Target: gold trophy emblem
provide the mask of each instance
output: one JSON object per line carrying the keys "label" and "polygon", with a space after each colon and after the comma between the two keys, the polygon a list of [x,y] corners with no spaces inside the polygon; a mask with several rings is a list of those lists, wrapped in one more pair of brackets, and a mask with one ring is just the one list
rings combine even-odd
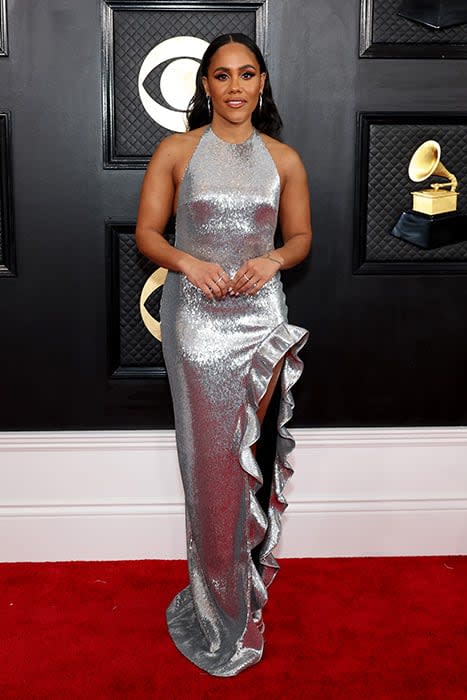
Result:
{"label": "gold trophy emblem", "polygon": [[455,175],[449,171],[441,161],[441,146],[436,140],[427,140],[416,149],[409,162],[408,171],[409,178],[414,182],[422,182],[433,176],[443,177],[448,181],[432,183],[429,188],[412,191],[412,210],[403,212],[391,232],[395,237],[424,249],[431,249],[453,244],[467,239],[467,216],[457,213],[458,199],[459,195],[457,191],[458,181]]}
{"label": "gold trophy emblem", "polygon": [[[440,159],[441,153],[441,146],[436,140],[427,140],[416,149],[409,163],[408,172],[410,179],[415,182],[421,182],[434,175],[446,178],[450,181],[446,183],[432,183],[430,188],[411,192],[413,199],[413,210],[430,215],[456,211],[458,194],[456,190],[458,182],[456,177],[444,166]],[[449,191],[444,190],[449,187]]]}

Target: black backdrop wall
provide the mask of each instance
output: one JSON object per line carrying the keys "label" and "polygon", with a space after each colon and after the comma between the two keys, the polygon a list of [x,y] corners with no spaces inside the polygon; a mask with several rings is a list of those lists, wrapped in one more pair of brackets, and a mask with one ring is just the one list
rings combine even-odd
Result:
{"label": "black backdrop wall", "polygon": [[[359,227],[354,218],[356,181],[362,165],[357,144],[357,112],[453,114],[466,109],[467,65],[464,59],[359,58],[359,0],[268,0],[266,47],[274,92],[285,124],[284,139],[299,150],[308,169],[312,194],[314,239],[312,258],[298,269],[282,275],[288,293],[290,321],[311,329],[311,340],[303,355],[306,370],[296,388],[294,426],[367,426],[452,425],[466,423],[466,325],[467,279],[462,268],[441,267],[428,275],[423,267],[411,272],[361,274],[355,265],[354,253]],[[98,0],[44,0],[39,3],[8,1],[8,56],[0,57],[0,110],[11,115],[12,242],[5,260],[13,274],[0,276],[1,368],[0,429],[8,430],[172,427],[172,414],[167,379],[152,373],[117,376],[108,360],[111,354],[109,247],[107,222],[135,222],[142,169],[104,167],[102,103],[102,3]]]}

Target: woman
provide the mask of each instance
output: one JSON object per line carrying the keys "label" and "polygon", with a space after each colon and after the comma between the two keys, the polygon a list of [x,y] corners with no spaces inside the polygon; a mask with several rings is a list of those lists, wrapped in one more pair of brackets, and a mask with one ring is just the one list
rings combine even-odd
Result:
{"label": "woman", "polygon": [[[312,241],[307,177],[298,153],[275,138],[282,124],[273,99],[264,59],[255,43],[242,33],[218,36],[206,50],[197,75],[196,91],[188,110],[188,133],[168,136],[158,146],[148,166],[142,187],[136,232],[137,247],[146,257],[169,270],[163,291],[160,314],[163,349],[173,399],[178,455],[185,493],[187,546],[190,585],[176,595],[167,610],[168,629],[177,648],[196,665],[216,676],[231,676],[260,661],[263,649],[262,609],[267,599],[267,589],[279,567],[272,553],[281,533],[280,516],[286,505],[282,490],[292,471],[285,458],[295,444],[284,425],[291,417],[293,405],[290,389],[303,371],[297,353],[307,340],[307,330],[289,324],[279,271],[293,267],[307,256]],[[175,246],[171,246],[162,235],[171,214],[176,214]],[[274,249],[274,234],[279,217],[284,244]],[[274,396],[276,415],[271,419]]]}

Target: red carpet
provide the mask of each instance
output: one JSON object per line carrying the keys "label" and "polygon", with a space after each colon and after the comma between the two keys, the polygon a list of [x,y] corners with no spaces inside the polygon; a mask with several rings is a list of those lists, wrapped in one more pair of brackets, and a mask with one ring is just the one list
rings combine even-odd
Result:
{"label": "red carpet", "polygon": [[265,609],[265,652],[260,664],[233,678],[212,678],[179,655],[165,631],[165,607],[175,592],[186,583],[186,563],[169,561],[80,562],[0,564],[0,700],[53,700],[211,698],[261,699],[370,700],[467,700],[467,556],[426,557],[281,560],[282,568],[270,590],[270,600]]}

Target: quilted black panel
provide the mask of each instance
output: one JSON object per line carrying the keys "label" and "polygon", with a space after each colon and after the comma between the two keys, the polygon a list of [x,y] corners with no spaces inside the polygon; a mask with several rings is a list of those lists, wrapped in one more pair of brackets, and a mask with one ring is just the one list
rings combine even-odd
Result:
{"label": "quilted black panel", "polygon": [[0,276],[15,276],[15,251],[13,225],[13,212],[12,175],[12,163],[10,145],[10,113],[6,111],[0,113]]}
{"label": "quilted black panel", "polygon": [[405,44],[442,44],[467,43],[467,24],[451,27],[441,30],[435,30],[418,23],[399,16],[398,11],[402,4],[402,0],[373,0],[373,17],[372,38],[374,43]]}
{"label": "quilted black panel", "polygon": [[408,164],[415,149],[423,142],[429,139],[437,140],[441,146],[441,160],[448,170],[455,174],[459,182],[458,211],[467,214],[467,125],[459,124],[375,124],[370,124],[368,174],[368,199],[366,237],[366,262],[418,261],[467,261],[467,241],[433,250],[424,250],[391,236],[390,232],[403,210],[411,209],[412,205],[411,191],[415,189],[424,189],[427,183],[446,180],[433,177],[423,183],[413,183],[409,178],[407,172]]}
{"label": "quilted black panel", "polygon": [[[149,276],[153,273],[157,266],[140,253],[136,246],[133,232],[119,231],[117,224],[114,229],[116,253],[112,258],[118,266],[118,274],[112,277],[119,280],[119,289],[114,289],[112,293],[118,295],[119,307],[118,319],[119,327],[119,368],[164,368],[164,364],[161,344],[146,328],[140,315],[139,302],[142,288]],[[146,302],[146,309],[159,321],[159,311],[162,288],[155,291]],[[173,243],[173,222],[166,233],[169,240]]]}
{"label": "quilted black panel", "polygon": [[[120,299],[120,362],[122,366],[129,367],[152,366],[162,367],[163,363],[161,343],[148,332],[141,318],[139,307],[139,301],[142,288],[146,280],[156,268],[154,264],[141,255],[137,249],[132,235],[119,235],[120,287],[119,291]],[[160,294],[150,309],[148,299],[148,309],[158,320],[158,307],[160,299]],[[157,296],[157,292],[150,298]]]}
{"label": "quilted black panel", "polygon": [[8,34],[7,23],[6,8],[6,4],[2,3],[0,5],[0,56],[8,56]]}
{"label": "quilted black panel", "polygon": [[[255,39],[256,15],[254,11],[242,8],[237,10],[219,12],[198,10],[188,11],[173,11],[130,9],[114,11],[114,66],[115,152],[114,157],[124,157],[149,158],[158,142],[171,132],[152,120],[142,106],[137,87],[139,69],[144,59],[152,48],[162,41],[177,36],[186,35],[201,38],[209,42],[218,35],[231,31],[242,32]],[[165,104],[159,88],[160,77],[167,62],[156,67],[145,81],[145,88],[158,103]]]}
{"label": "quilted black panel", "polygon": [[4,238],[3,227],[4,229],[3,222],[3,216],[4,206],[3,197],[0,197],[0,265],[4,265]]}
{"label": "quilted black panel", "polygon": [[0,165],[1,180],[0,185],[0,265],[3,265],[5,256],[4,253],[5,242],[4,223],[4,218],[6,206],[5,195],[6,195],[5,184],[5,177],[8,168],[6,142],[6,121],[5,116],[0,114],[0,148],[1,146],[0,157],[1,160]]}

